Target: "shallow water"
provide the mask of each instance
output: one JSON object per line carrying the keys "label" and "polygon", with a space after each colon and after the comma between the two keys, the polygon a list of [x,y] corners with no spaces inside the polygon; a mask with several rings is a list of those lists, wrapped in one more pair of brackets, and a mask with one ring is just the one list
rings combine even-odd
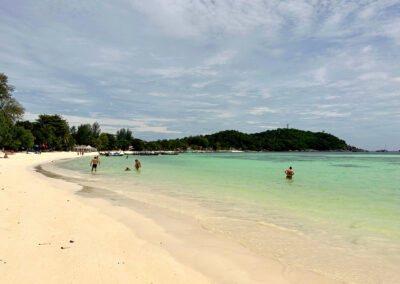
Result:
{"label": "shallow water", "polygon": [[[207,154],[183,154],[176,156],[161,156],[139,157],[143,168],[139,171],[124,172],[125,166],[134,169],[134,156],[124,157],[101,157],[101,163],[96,174],[91,174],[89,167],[90,158],[86,157],[58,163],[58,167],[75,171],[75,177],[83,184],[108,189],[128,197],[195,218],[203,228],[241,243],[256,253],[277,259],[285,264],[301,267],[351,283],[400,283],[400,154],[332,153],[211,153]],[[296,171],[292,180],[287,180],[283,172],[289,165]]]}

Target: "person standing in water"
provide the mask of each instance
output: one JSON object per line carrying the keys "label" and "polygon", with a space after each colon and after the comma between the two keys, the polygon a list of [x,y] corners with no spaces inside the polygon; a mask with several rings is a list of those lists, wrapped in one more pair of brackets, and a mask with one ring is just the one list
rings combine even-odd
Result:
{"label": "person standing in water", "polygon": [[100,163],[100,161],[98,157],[99,156],[95,156],[91,161],[90,165],[92,166],[92,171],[91,169],[92,173],[94,169],[95,172],[97,172],[97,165],[101,164]]}
{"label": "person standing in water", "polygon": [[288,179],[292,179],[292,177],[294,174],[294,172],[291,166],[290,165],[289,169],[285,170],[286,178]]}
{"label": "person standing in water", "polygon": [[141,164],[139,160],[137,159],[135,159],[135,166],[136,170],[140,170],[138,169],[141,168]]}

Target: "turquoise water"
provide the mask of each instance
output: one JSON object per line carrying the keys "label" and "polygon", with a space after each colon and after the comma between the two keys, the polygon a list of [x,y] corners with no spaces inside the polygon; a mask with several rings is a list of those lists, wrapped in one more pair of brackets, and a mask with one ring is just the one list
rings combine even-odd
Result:
{"label": "turquoise water", "polygon": [[[275,258],[286,264],[300,266],[321,273],[330,275],[340,280],[357,283],[399,283],[400,251],[400,154],[329,153],[203,153],[199,154],[183,154],[176,156],[161,156],[139,157],[143,168],[139,171],[124,172],[125,167],[133,168],[135,156],[123,157],[100,157],[101,163],[97,174],[90,174],[89,164],[90,158],[81,158],[61,163],[61,167],[79,172],[82,180],[91,181],[128,196],[196,218],[205,229],[235,240],[257,253]],[[292,180],[285,179],[284,170],[290,166],[294,168],[295,174]]]}

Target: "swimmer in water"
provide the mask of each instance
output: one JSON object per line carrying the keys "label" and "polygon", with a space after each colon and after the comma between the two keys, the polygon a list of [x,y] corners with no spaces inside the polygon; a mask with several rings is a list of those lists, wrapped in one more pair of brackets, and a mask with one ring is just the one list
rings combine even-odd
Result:
{"label": "swimmer in water", "polygon": [[294,172],[291,166],[290,165],[289,169],[288,169],[284,171],[286,175],[287,180],[288,179],[292,179],[292,177],[294,174]]}
{"label": "swimmer in water", "polygon": [[132,170],[128,167],[126,167],[125,171],[130,171]]}
{"label": "swimmer in water", "polygon": [[139,160],[137,158],[135,161],[135,169],[138,170],[139,170],[140,167],[141,169],[141,164]]}

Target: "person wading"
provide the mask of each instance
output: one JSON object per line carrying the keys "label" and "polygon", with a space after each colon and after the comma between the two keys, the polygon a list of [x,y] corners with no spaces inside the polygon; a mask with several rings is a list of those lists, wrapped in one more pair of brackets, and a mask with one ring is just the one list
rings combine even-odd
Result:
{"label": "person wading", "polygon": [[294,174],[294,172],[291,166],[290,165],[289,169],[288,169],[284,171],[286,175],[287,180],[288,179],[292,179],[292,178]]}
{"label": "person wading", "polygon": [[90,171],[94,172],[93,171],[97,172],[97,165],[101,164],[100,163],[100,161],[97,155],[96,157],[94,157],[91,161],[90,165],[92,166],[92,170]]}
{"label": "person wading", "polygon": [[138,171],[141,166],[141,164],[139,160],[137,158],[135,161],[135,169]]}

